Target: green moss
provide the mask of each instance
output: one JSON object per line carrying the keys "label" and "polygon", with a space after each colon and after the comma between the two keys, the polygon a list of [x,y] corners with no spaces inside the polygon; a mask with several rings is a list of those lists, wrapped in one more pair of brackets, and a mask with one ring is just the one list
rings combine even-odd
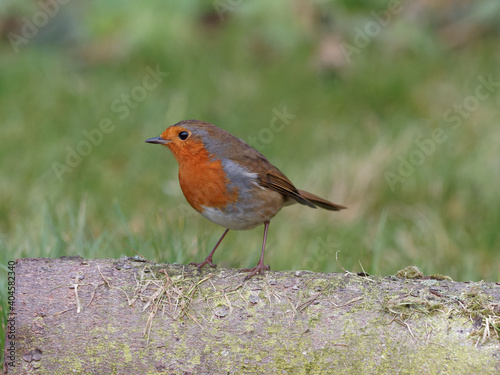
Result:
{"label": "green moss", "polygon": [[454,280],[450,277],[446,275],[438,274],[432,274],[434,275],[429,275],[429,278],[434,280],[445,281],[452,281]]}
{"label": "green moss", "polygon": [[309,313],[309,323],[308,328],[310,329],[314,329],[316,326],[321,320],[321,313],[317,312],[319,313],[310,312],[312,313]]}
{"label": "green moss", "polygon": [[422,279],[424,276],[422,272],[415,266],[408,266],[403,269],[399,270],[396,275],[398,278],[407,279]]}
{"label": "green moss", "polygon": [[125,362],[130,363],[133,359],[130,349],[130,348],[128,345],[124,344],[122,350],[123,351],[123,355]]}
{"label": "green moss", "polygon": [[488,305],[489,305],[491,301],[491,297],[487,295],[481,290],[480,286],[473,286],[472,288],[462,293],[459,298],[465,302],[467,310],[470,311],[473,316],[483,315],[489,313]]}

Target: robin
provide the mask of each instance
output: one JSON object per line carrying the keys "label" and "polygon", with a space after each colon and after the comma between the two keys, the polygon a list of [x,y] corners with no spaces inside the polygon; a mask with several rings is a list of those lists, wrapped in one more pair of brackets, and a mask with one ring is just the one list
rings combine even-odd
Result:
{"label": "robin", "polygon": [[207,264],[212,267],[216,267],[212,260],[212,256],[229,230],[247,230],[264,223],[264,234],[260,260],[254,268],[241,270],[249,273],[244,280],[271,268],[263,263],[267,234],[270,221],[283,206],[297,203],[314,208],[320,207],[327,210],[338,211],[347,207],[336,204],[305,191],[297,189],[288,178],[263,155],[240,139],[210,123],[194,120],[185,120],[169,127],[159,137],[147,139],[147,143],[160,144],[169,148],[179,164],[179,182],[184,195],[189,204],[204,217],[226,228],[218,242],[202,263],[189,263],[200,269]]}

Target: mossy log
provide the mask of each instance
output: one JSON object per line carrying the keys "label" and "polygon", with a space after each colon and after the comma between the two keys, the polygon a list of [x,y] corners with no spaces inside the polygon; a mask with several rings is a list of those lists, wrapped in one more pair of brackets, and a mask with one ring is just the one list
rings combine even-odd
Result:
{"label": "mossy log", "polygon": [[499,316],[500,284],[482,282],[464,283],[429,278],[407,279],[350,274],[324,274],[305,271],[269,272],[244,282],[244,275],[233,269],[208,269],[200,272],[193,266],[148,263],[131,258],[115,260],[104,259],[86,260],[79,257],[64,257],[59,259],[20,259],[16,261],[14,319],[7,331],[15,334],[15,341],[6,340],[4,370],[9,374],[156,374],[485,374],[500,374]]}

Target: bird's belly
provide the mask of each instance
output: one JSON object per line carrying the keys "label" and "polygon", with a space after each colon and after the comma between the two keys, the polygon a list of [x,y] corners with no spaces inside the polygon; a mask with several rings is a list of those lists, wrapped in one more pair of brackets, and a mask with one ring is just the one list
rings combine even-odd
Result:
{"label": "bird's belly", "polygon": [[235,203],[222,208],[208,207],[203,207],[203,211],[200,211],[201,215],[215,223],[229,229],[238,230],[243,230],[250,229],[272,219],[276,215],[283,205],[284,199],[280,193],[272,191],[268,189],[261,189],[266,192],[264,201],[258,197],[253,197],[250,202],[241,200]]}

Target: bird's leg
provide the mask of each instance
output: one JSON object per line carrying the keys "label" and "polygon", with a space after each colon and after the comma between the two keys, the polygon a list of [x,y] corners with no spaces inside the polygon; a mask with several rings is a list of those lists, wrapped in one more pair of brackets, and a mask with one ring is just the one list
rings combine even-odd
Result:
{"label": "bird's leg", "polygon": [[217,267],[217,265],[212,262],[212,257],[214,253],[225,236],[228,233],[229,229],[226,229],[221,237],[213,249],[202,263],[194,263],[196,262],[189,263],[189,265],[193,265],[199,268],[200,269],[207,264],[212,267]]}
{"label": "bird's leg", "polygon": [[261,273],[265,270],[270,270],[270,267],[268,265],[264,265],[264,255],[268,230],[270,221],[266,221],[264,224],[265,226],[264,231],[263,246],[262,244],[261,256],[257,264],[254,268],[248,269],[243,269],[239,272],[249,272],[249,273],[245,278],[245,280],[247,280],[259,273]]}

